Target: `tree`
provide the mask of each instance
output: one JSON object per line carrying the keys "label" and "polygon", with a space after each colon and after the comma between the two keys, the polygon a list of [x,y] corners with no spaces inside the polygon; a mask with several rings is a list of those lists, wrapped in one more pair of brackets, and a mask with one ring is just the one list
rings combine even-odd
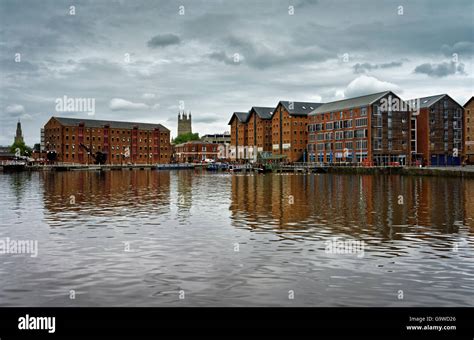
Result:
{"label": "tree", "polygon": [[199,140],[200,138],[198,133],[185,133],[187,134],[182,134],[176,137],[173,141],[174,144],[179,144],[184,143],[190,141]]}
{"label": "tree", "polygon": [[27,155],[27,156],[31,157],[32,153],[32,149],[23,142],[14,142],[10,148],[10,152],[15,153],[18,148],[20,151],[20,155],[23,156]]}

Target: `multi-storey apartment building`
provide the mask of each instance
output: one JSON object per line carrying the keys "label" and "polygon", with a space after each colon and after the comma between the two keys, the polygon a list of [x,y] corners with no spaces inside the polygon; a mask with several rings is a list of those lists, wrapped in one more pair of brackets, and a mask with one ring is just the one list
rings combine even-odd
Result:
{"label": "multi-storey apartment building", "polygon": [[464,147],[464,153],[467,163],[474,164],[474,97],[472,97],[464,104],[464,142],[465,140]]}
{"label": "multi-storey apartment building", "polygon": [[280,101],[274,111],[271,122],[272,140],[272,155],[282,155],[288,162],[293,162],[307,159],[306,155],[307,153],[306,149],[308,138],[308,132],[307,128],[308,120],[308,114],[322,105],[321,103],[302,102]]}
{"label": "multi-storey apartment building", "polygon": [[248,139],[248,155],[249,159],[256,161],[259,153],[266,152],[270,152],[272,147],[272,124],[271,120],[274,108],[270,107],[252,107],[249,113],[247,125]]}
{"label": "multi-storey apartment building", "polygon": [[411,114],[409,109],[404,107],[405,103],[391,91],[377,93],[328,103],[319,106],[309,114],[309,123],[308,127],[309,135],[308,146],[309,160],[332,163],[343,162],[364,163],[376,165],[386,165],[397,163],[402,165],[409,164],[411,160],[411,140],[414,135],[411,134]]}
{"label": "multi-storey apartment building", "polygon": [[249,112],[234,112],[228,124],[231,126],[231,135],[230,158],[233,160],[248,160],[248,128],[247,124],[249,116]]}
{"label": "multi-storey apartment building", "polygon": [[419,103],[419,112],[415,116],[416,120],[417,138],[417,153],[421,155],[425,165],[460,165],[463,152],[463,116],[464,108],[445,93],[440,95],[431,96],[416,99]]}
{"label": "multi-storey apartment building", "polygon": [[210,159],[213,160],[217,160],[218,156],[218,145],[213,143],[209,143],[200,141],[191,141],[179,144],[174,146],[175,152],[175,157],[174,157],[177,162],[199,162]]}
{"label": "multi-storey apartment building", "polygon": [[151,124],[134,122],[112,121],[56,117],[52,117],[44,126],[44,135],[45,151],[55,151],[57,156],[57,162],[87,164],[95,162],[95,156],[100,153],[106,156],[105,164],[122,164],[133,163],[142,164],[169,163],[171,155],[170,132],[167,128],[160,124]]}

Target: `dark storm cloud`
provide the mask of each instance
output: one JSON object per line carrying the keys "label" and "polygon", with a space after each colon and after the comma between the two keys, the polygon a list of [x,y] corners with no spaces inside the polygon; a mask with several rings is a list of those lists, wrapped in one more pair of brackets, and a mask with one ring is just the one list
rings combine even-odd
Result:
{"label": "dark storm cloud", "polygon": [[[272,106],[281,99],[307,101],[327,101],[364,92],[389,88],[403,91],[409,97],[448,92],[459,101],[465,101],[472,96],[472,59],[474,55],[474,44],[472,22],[473,2],[468,0],[449,3],[439,0],[421,0],[405,3],[403,16],[396,14],[400,1],[298,0],[253,0],[221,1],[206,0],[158,1],[105,1],[77,0],[72,3],[66,1],[0,0],[0,110],[0,144],[11,143],[17,119],[21,118],[27,143],[33,144],[39,140],[39,129],[54,112],[55,98],[65,96],[95,99],[97,119],[135,120],[162,123],[175,133],[177,116],[181,100],[192,113],[197,132],[203,134],[227,131],[229,114],[234,111],[246,111],[253,106]],[[76,6],[76,15],[68,15],[71,4]],[[21,63],[14,63],[15,53],[21,53]],[[73,116],[89,118],[86,113],[77,112]],[[179,13],[179,5],[185,6],[185,16]],[[456,67],[449,63],[455,57],[459,59]],[[289,5],[294,5],[294,15],[289,14]],[[348,62],[341,61],[344,54],[348,55]],[[427,75],[437,80],[427,82]]]}
{"label": "dark storm cloud", "polygon": [[444,62],[436,64],[425,63],[420,65],[415,68],[414,73],[425,74],[432,77],[445,77],[451,75],[457,74],[466,75],[465,70],[464,72],[465,65],[462,63],[457,64],[453,62],[447,63],[449,62]]}
{"label": "dark storm cloud", "polygon": [[161,34],[157,35],[152,38],[147,42],[147,46],[151,48],[165,47],[166,46],[179,44],[181,40],[180,40],[179,36],[176,35],[171,33],[166,33],[168,34]]}

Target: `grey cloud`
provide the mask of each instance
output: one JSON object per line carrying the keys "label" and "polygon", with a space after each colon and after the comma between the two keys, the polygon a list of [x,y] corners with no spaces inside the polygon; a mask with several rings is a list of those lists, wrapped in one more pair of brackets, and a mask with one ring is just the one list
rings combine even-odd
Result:
{"label": "grey cloud", "polygon": [[[214,123],[219,121],[222,120],[222,117],[217,116],[213,115],[199,114],[201,115],[194,115],[192,119],[193,122],[200,123]],[[226,118],[227,120],[227,117]]]}
{"label": "grey cloud", "polygon": [[14,116],[17,116],[22,114],[25,113],[25,109],[24,109],[23,105],[15,104],[11,104],[13,105],[10,105],[5,108],[5,112]]}
{"label": "grey cloud", "polygon": [[233,65],[235,66],[240,64],[240,59],[234,59],[234,57],[232,56],[227,55],[224,51],[220,51],[218,52],[214,52],[208,55],[208,56],[210,59],[218,61],[223,62],[228,65]]}
{"label": "grey cloud", "polygon": [[458,64],[453,62],[447,63],[449,62],[441,62],[443,63],[434,64],[426,63],[419,65],[415,68],[414,73],[425,74],[431,77],[445,77],[451,75],[457,74],[466,75],[464,68],[464,64],[460,63]]}
{"label": "grey cloud", "polygon": [[[31,120],[22,122],[26,142],[32,144],[39,141],[39,131],[54,111],[54,98],[66,95],[70,97],[96,98],[96,119],[133,120],[164,123],[174,133],[179,100],[185,101],[186,110],[191,110],[196,124],[195,131],[203,134],[227,130],[228,115],[234,111],[246,111],[252,106],[272,106],[282,99],[310,101],[315,97],[325,101],[368,91],[390,88],[395,84],[412,97],[434,93],[447,92],[457,100],[464,102],[472,95],[472,77],[437,77],[434,83],[413,72],[415,66],[430,62],[434,58],[449,62],[452,53],[459,53],[459,61],[465,64],[464,73],[472,73],[471,61],[466,61],[472,54],[472,12],[474,8],[472,0],[461,0],[448,4],[439,0],[420,0],[406,5],[404,17],[396,15],[397,4],[372,0],[349,1],[309,0],[241,0],[234,2],[199,0],[181,0],[187,13],[179,17],[177,4],[169,1],[79,1],[74,18],[66,15],[70,3],[49,0],[36,1],[30,0],[14,1],[4,0],[0,2],[1,23],[0,60],[0,72],[4,81],[0,81],[0,144],[12,143],[17,118],[4,112],[7,106],[17,104],[26,108],[24,115],[31,115]],[[353,64],[359,62],[361,69],[380,70],[385,60],[402,62],[395,77],[389,71],[377,76],[377,80],[361,78],[347,86],[355,78]],[[134,104],[147,104],[147,108],[139,109],[120,101],[110,106],[111,98],[123,98]],[[338,55],[349,53],[351,63],[340,63]],[[154,93],[159,106],[154,105],[155,99],[142,99],[143,93]],[[22,53],[22,64],[12,63],[16,52]],[[240,58],[240,67],[232,67],[235,52]],[[295,5],[295,15],[289,16],[288,5]],[[124,52],[131,55],[131,63],[124,63]],[[351,13],[341,20],[341,13]],[[113,109],[129,107],[131,111]],[[403,60],[404,56],[410,59],[410,64]]]}
{"label": "grey cloud", "polygon": [[169,33],[167,34],[161,34],[157,35],[152,38],[147,42],[147,46],[151,48],[165,47],[166,46],[179,44],[181,40],[180,41],[180,37],[174,34]]}
{"label": "grey cloud", "polygon": [[262,69],[289,64],[295,64],[299,63],[323,61],[335,56],[335,54],[320,48],[316,43],[309,46],[299,47],[289,46],[281,42],[276,48],[272,48],[263,42],[259,41],[251,40],[249,36],[245,38],[232,35],[226,38],[226,44],[236,52],[243,56],[244,62],[250,66],[258,69]]}
{"label": "grey cloud", "polygon": [[441,49],[444,55],[448,57],[452,57],[454,55],[452,54],[457,54],[459,58],[467,57],[468,58],[472,57],[474,53],[474,42],[470,41],[460,41],[458,42],[457,42],[451,46],[446,44],[443,45]]}
{"label": "grey cloud", "polygon": [[377,64],[365,63],[358,63],[353,66],[354,73],[358,74],[361,73],[365,73],[365,72],[374,70],[379,69],[385,69],[390,68],[399,67],[403,65],[403,63],[399,61],[392,61],[394,62]]}

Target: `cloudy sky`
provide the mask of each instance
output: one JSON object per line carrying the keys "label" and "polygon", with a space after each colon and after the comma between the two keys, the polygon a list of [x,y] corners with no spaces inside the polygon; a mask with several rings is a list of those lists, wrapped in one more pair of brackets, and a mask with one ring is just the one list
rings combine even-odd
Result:
{"label": "cloudy sky", "polygon": [[[0,145],[12,144],[17,120],[21,119],[27,145],[39,142],[39,130],[52,115],[162,123],[176,135],[177,115],[181,103],[193,116],[193,130],[201,134],[228,131],[227,123],[232,112],[249,110],[251,106],[275,106],[279,100],[324,102],[389,89],[394,90],[404,99],[447,92],[462,104],[473,95],[474,21],[474,3],[470,0],[385,1],[300,0],[220,1],[216,0],[142,1],[83,0],[53,1],[0,0]],[[56,98],[70,97],[95,99],[95,114],[91,117],[88,112],[56,112]]]}

